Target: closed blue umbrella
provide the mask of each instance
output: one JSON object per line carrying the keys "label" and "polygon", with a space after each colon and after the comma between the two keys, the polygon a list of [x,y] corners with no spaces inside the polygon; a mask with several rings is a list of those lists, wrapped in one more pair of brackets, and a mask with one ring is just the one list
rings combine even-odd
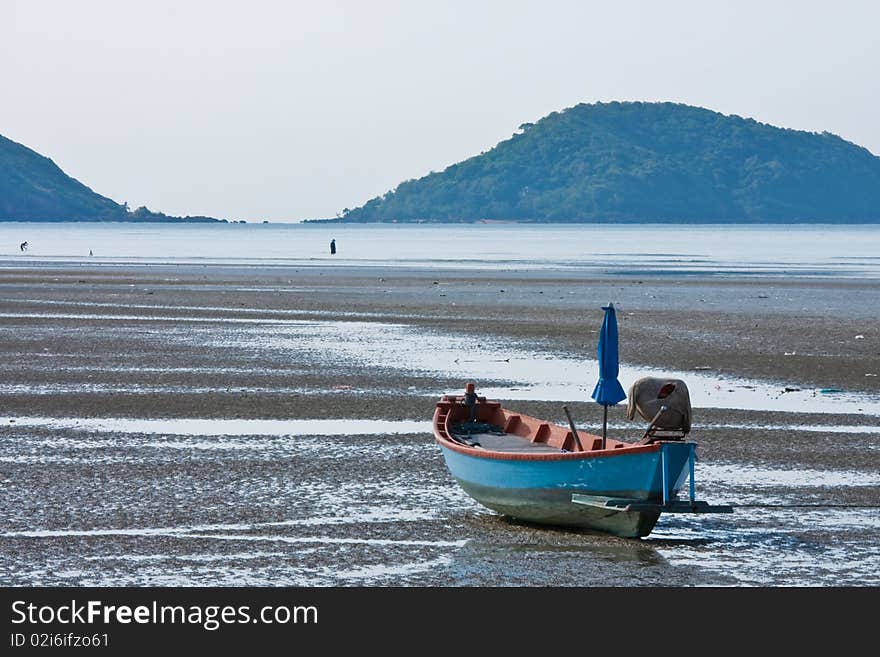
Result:
{"label": "closed blue umbrella", "polygon": [[605,448],[607,429],[607,409],[609,405],[615,405],[627,397],[617,378],[619,373],[618,340],[618,331],[615,310],[612,302],[606,307],[602,308],[605,313],[599,336],[597,352],[599,371],[599,378],[591,397],[604,407],[603,422],[603,440],[602,447]]}

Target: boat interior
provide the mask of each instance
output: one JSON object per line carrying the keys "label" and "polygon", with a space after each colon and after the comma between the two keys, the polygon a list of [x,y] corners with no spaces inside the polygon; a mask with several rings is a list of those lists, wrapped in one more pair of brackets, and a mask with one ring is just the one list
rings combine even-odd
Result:
{"label": "boat interior", "polygon": [[[436,427],[441,436],[459,444],[493,451],[517,453],[552,453],[603,450],[602,437],[578,430],[576,439],[573,430],[528,416],[514,413],[502,408],[499,402],[488,401],[483,397],[478,397],[471,412],[465,396],[445,395],[437,405]],[[607,437],[604,449],[619,449],[633,444]]]}
{"label": "boat interior", "polygon": [[691,407],[686,383],[679,380],[644,378],[635,382],[629,392],[628,418],[632,419],[637,411],[650,424],[640,440],[628,442],[598,436],[577,429],[565,406],[562,407],[568,417],[569,428],[503,409],[498,401],[490,401],[476,394],[472,382],[467,385],[464,395],[444,395],[437,405],[435,425],[439,434],[449,440],[465,446],[500,452],[523,453],[552,453],[609,450],[648,444],[660,440],[683,440],[689,431],[691,422]]}

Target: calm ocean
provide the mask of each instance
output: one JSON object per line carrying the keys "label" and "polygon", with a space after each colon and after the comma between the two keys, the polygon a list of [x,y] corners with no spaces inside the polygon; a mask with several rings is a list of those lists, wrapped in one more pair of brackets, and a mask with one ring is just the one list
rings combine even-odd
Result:
{"label": "calm ocean", "polygon": [[[275,265],[340,263],[388,267],[581,270],[599,274],[718,274],[880,277],[880,225],[627,225],[524,225],[506,224],[446,225],[230,224],[0,223],[0,263],[8,265],[32,261],[116,263],[214,263],[269,266]],[[339,251],[332,257],[329,252],[329,240],[335,239]],[[19,244],[28,241],[28,249],[22,252]]]}

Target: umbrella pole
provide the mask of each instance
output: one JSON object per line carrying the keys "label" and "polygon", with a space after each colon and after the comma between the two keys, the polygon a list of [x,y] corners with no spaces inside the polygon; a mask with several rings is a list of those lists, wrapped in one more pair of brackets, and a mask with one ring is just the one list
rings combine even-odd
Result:
{"label": "umbrella pole", "polygon": [[603,424],[602,447],[603,451],[606,447],[607,423],[607,412],[608,406],[603,404]]}

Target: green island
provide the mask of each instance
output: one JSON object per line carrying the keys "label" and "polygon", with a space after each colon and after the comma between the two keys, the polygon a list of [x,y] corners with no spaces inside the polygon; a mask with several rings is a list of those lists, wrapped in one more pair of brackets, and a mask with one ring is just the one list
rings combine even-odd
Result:
{"label": "green island", "polygon": [[120,204],[95,192],[63,171],[50,159],[20,144],[0,135],[0,221],[55,222],[99,221],[108,222],[226,222],[226,220],[203,216],[176,217],[154,212],[143,206],[131,211],[126,204]]}
{"label": "green island", "polygon": [[749,119],[676,103],[612,102],[578,105],[519,126],[517,132],[488,151],[418,179],[412,179],[354,209],[345,209],[332,221],[344,223],[379,222],[469,222],[478,221],[567,222],[804,223],[880,223],[880,159],[866,149],[827,132],[817,133],[780,128]]}

